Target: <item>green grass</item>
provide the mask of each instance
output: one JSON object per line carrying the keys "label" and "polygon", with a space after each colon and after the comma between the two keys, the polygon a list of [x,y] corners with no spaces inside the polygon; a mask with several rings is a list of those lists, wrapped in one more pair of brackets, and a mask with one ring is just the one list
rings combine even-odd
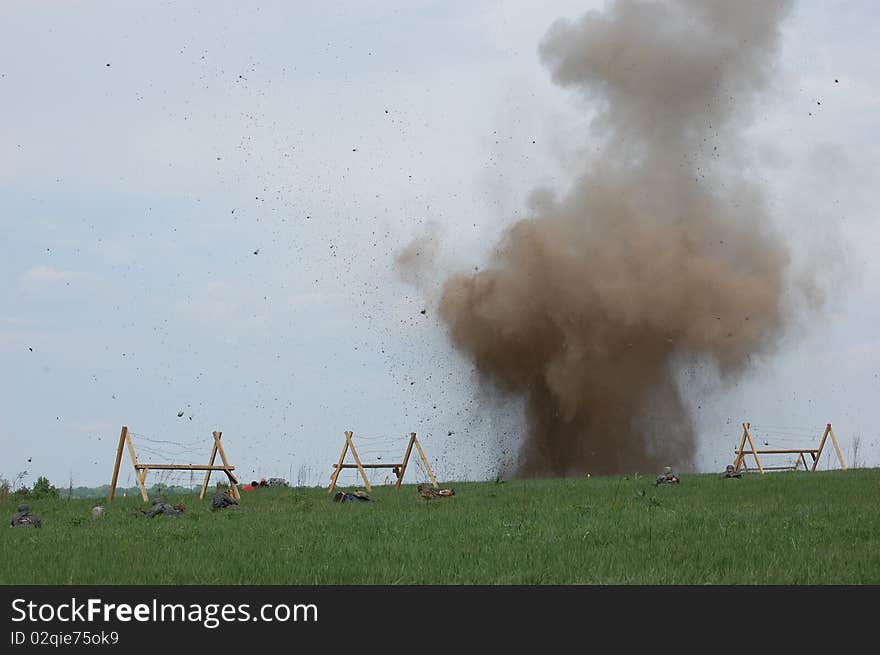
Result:
{"label": "green grass", "polygon": [[[283,584],[880,584],[880,468],[845,471],[748,475],[740,480],[719,480],[715,475],[685,475],[680,486],[653,486],[653,477],[636,476],[452,484],[458,495],[425,502],[411,485],[400,489],[374,487],[375,503],[333,504],[325,489],[262,489],[244,493],[240,508],[213,513],[195,496],[169,498],[187,505],[185,517],[132,517],[132,508],[143,505],[139,498],[117,498],[101,520],[91,520],[89,500],[31,501],[32,511],[43,519],[42,529],[0,529],[0,584]],[[0,515],[8,523],[17,501],[0,502]]]}

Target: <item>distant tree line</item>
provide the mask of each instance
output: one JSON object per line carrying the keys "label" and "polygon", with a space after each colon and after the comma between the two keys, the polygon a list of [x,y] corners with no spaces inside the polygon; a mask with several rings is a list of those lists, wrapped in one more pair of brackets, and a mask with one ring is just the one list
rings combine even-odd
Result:
{"label": "distant tree line", "polygon": [[5,479],[0,479],[0,501],[5,500],[10,497],[18,499],[34,499],[36,500],[54,498],[60,498],[60,492],[44,475],[37,478],[32,487],[28,487],[21,482],[23,477],[20,473],[15,481],[11,482]]}
{"label": "distant tree line", "polygon": [[[169,495],[185,495],[200,492],[202,486],[196,485],[191,487],[175,485],[167,485],[160,483],[147,486],[147,492],[150,497]],[[107,484],[95,487],[76,486],[70,492],[70,497],[77,499],[84,498],[104,498],[108,497],[110,490],[110,485]],[[135,496],[140,497],[140,491],[137,486],[125,487],[121,487],[117,486],[115,497]],[[67,497],[67,491],[64,496]]]}
{"label": "distant tree line", "polygon": [[[29,487],[23,483],[23,479],[28,476],[27,472],[22,472],[12,481],[0,477],[0,503],[8,498],[37,500],[46,499],[66,499],[105,498],[109,496],[110,488],[109,484],[93,487],[69,485],[66,489],[59,489],[44,476],[38,477],[33,486]],[[200,484],[191,487],[176,485],[168,485],[157,483],[147,487],[147,492],[150,497],[169,495],[184,495],[200,492]],[[140,491],[137,486],[127,487],[116,487],[116,497],[122,497],[130,495],[139,497]]]}

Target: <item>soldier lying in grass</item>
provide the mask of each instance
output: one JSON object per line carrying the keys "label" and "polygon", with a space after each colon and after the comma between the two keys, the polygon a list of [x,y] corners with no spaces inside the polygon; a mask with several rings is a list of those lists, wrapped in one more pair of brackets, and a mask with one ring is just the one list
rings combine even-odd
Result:
{"label": "soldier lying in grass", "polygon": [[727,465],[725,471],[719,474],[719,479],[732,478],[741,478],[743,472],[735,470],[734,465]]}
{"label": "soldier lying in grass", "polygon": [[173,506],[159,499],[154,499],[152,502],[152,506],[150,510],[136,509],[134,514],[146,516],[152,518],[158,515],[163,514],[167,516],[179,516],[183,514],[185,510],[184,504],[180,503]]}
{"label": "soldier lying in grass", "polygon": [[658,476],[655,482],[655,486],[662,484],[679,484],[680,480],[678,476],[673,472],[671,467],[666,466],[664,472],[659,475]]}
{"label": "soldier lying in grass", "polygon": [[41,520],[36,516],[30,513],[29,506],[26,504],[20,504],[16,513],[12,516],[11,523],[11,527],[32,527],[41,528]]}
{"label": "soldier lying in grass", "polygon": [[215,511],[232,506],[237,506],[238,502],[233,498],[230,495],[226,490],[218,490],[214,495],[211,504],[211,511]]}
{"label": "soldier lying in grass", "polygon": [[340,491],[335,494],[333,500],[335,502],[372,502],[372,499],[363,491],[358,490],[352,493]]}
{"label": "soldier lying in grass", "polygon": [[431,485],[427,483],[420,483],[417,487],[418,492],[421,497],[426,499],[430,499],[438,497],[448,497],[456,495],[453,489],[436,489]]}

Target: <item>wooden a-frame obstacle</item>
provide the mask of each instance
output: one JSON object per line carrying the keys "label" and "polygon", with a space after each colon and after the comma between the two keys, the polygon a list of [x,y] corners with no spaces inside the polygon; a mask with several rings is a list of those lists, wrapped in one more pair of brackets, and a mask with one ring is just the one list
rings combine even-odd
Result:
{"label": "wooden a-frame obstacle", "polygon": [[[331,476],[331,481],[328,492],[332,493],[336,485],[337,479],[342,469],[358,469],[368,492],[373,491],[365,471],[366,468],[391,468],[396,475],[397,479],[394,489],[399,489],[409,461],[414,445],[435,489],[440,488],[414,431],[410,436],[402,462],[389,464],[371,463],[362,463],[353,442],[353,432],[345,431],[345,442],[338,462],[333,465],[334,470]],[[356,463],[350,464],[344,463],[346,453],[350,450]]]}
{"label": "wooden a-frame obstacle", "polygon": [[[846,466],[839,446],[830,423],[826,424],[818,448],[770,449],[756,449],[750,429],[750,422],[743,422],[743,435],[739,447],[735,452],[736,456],[733,465],[736,473],[741,469],[749,470],[745,460],[745,455],[752,455],[761,474],[769,470],[798,470],[802,462],[805,471],[815,471],[818,464],[827,439],[830,436],[842,469],[846,471]],[[794,465],[778,466],[763,466],[759,458],[758,454],[765,454],[769,455],[784,454],[797,455]],[[808,466],[805,454],[810,454],[812,461],[812,467]],[[747,442],[751,449],[746,449]]]}
{"label": "wooden a-frame obstacle", "polygon": [[[232,472],[235,468],[229,464],[220,439],[223,432],[213,431],[213,445],[208,465],[188,464],[166,464],[142,463],[138,461],[134,447],[127,426],[123,426],[119,440],[112,479],[108,499],[108,503],[114,499],[124,446],[127,446],[132,462],[141,496],[144,502],[149,502],[145,484],[146,477],[150,470],[178,470],[205,471],[205,476],[200,493],[199,498],[204,499],[211,473],[215,471],[223,471],[229,479],[231,494],[235,499],[240,499],[240,493],[237,486],[238,481]],[[214,466],[215,458],[219,452],[223,466]]]}

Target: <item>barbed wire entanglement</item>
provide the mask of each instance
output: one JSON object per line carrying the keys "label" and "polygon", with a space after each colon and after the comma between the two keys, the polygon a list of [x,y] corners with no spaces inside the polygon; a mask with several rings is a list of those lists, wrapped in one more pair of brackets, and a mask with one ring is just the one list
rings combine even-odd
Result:
{"label": "barbed wire entanglement", "polygon": [[[354,433],[352,440],[360,460],[363,464],[402,465],[410,434],[397,436],[386,434],[363,435],[359,433]],[[397,476],[391,468],[366,468],[365,472],[371,486],[387,485],[392,486],[397,483]],[[340,471],[336,481],[336,485],[347,486],[362,486],[361,473],[355,468],[347,468]],[[346,462],[350,463],[354,460],[350,454],[346,454]]]}
{"label": "barbed wire entanglement", "polygon": [[[165,464],[182,465],[207,462],[210,453],[211,443],[204,438],[181,441],[155,438],[142,433],[130,432],[139,460]],[[149,487],[157,489],[161,493],[177,493],[185,491],[198,491],[201,487],[203,475],[194,470],[155,470],[151,476],[152,480]]]}
{"label": "barbed wire entanglement", "polygon": [[388,435],[357,435],[351,431],[346,431],[344,444],[338,459],[332,466],[328,491],[332,492],[338,484],[347,485],[352,480],[351,473],[355,473],[354,483],[360,479],[369,492],[375,484],[392,485],[399,489],[413,460],[421,461],[433,485],[437,486],[432,470],[416,433],[412,432],[402,437],[396,437]]}
{"label": "barbed wire entanglement", "polygon": [[729,437],[733,445],[732,450],[735,456],[733,463],[737,469],[741,468],[748,470],[754,467],[761,472],[779,470],[795,471],[801,468],[815,472],[820,466],[824,469],[847,469],[838,441],[829,422],[820,428],[809,426],[743,422],[741,431],[735,438],[733,433],[725,432],[725,442]]}
{"label": "barbed wire entanglement", "polygon": [[137,452],[142,453],[154,460],[169,463],[184,463],[205,459],[210,452],[211,442],[204,438],[185,441],[177,441],[153,438],[143,434],[128,431],[135,443]]}
{"label": "barbed wire entanglement", "polygon": [[153,493],[189,493],[196,490],[202,498],[207,490],[213,472],[221,472],[227,476],[233,497],[238,497],[237,480],[233,473],[234,467],[227,459],[221,440],[222,432],[214,431],[212,439],[194,438],[186,441],[157,438],[143,433],[136,433],[123,426],[119,440],[108,502],[112,501],[115,496],[124,450],[128,450],[132,468],[129,473],[133,472],[141,497],[146,501],[151,489]]}
{"label": "barbed wire entanglement", "polygon": [[416,459],[417,477],[417,482],[422,483],[427,483],[431,482],[428,472],[425,468],[420,458]]}

